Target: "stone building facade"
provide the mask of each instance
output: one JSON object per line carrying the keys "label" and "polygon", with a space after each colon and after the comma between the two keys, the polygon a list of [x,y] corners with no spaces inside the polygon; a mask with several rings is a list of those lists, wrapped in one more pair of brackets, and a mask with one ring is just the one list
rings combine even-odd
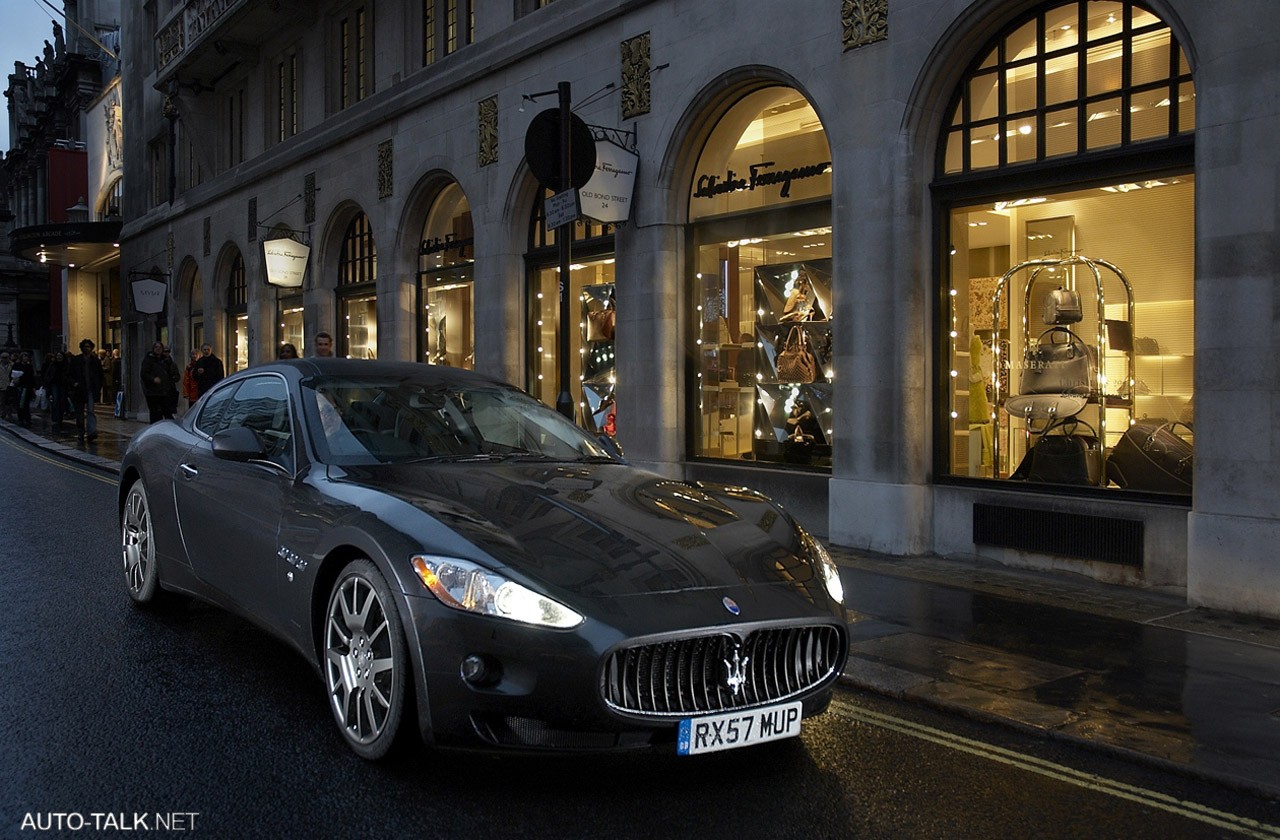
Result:
{"label": "stone building facade", "polygon": [[[1015,566],[1069,570],[1104,580],[1185,592],[1189,603],[1280,616],[1280,569],[1268,548],[1280,536],[1276,212],[1280,8],[1263,0],[842,0],[737,3],[583,0],[505,4],[160,0],[124,6],[123,108],[130,116],[121,274],[166,282],[165,312],[126,315],[126,343],[213,344],[234,370],[273,358],[281,341],[309,348],[320,331],[334,335],[340,354],[472,367],[517,383],[550,404],[559,392],[558,236],[572,235],[569,387],[581,423],[620,440],[632,462],[671,476],[749,484],[776,496],[812,529],[839,544],[890,554],[977,555]],[[595,146],[634,152],[634,186],[625,220],[596,217],[550,228],[525,138],[564,81]],[[309,248],[300,286],[271,283],[264,243],[287,240]],[[1047,359],[1085,359],[1083,382],[1029,394]],[[1057,287],[1080,299],[1081,317],[1056,324],[1040,304]],[[1133,467],[1135,452],[1169,467],[1145,479]]]}

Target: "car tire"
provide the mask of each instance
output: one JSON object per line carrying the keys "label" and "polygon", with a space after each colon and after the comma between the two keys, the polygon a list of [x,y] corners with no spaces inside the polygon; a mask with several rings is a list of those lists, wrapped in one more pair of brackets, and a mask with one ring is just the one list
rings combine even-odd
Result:
{"label": "car tire", "polygon": [[383,576],[372,562],[363,558],[352,561],[340,573],[332,588],[325,612],[322,633],[325,684],[334,718],[348,745],[363,758],[373,761],[384,757],[396,742],[405,713],[410,675],[402,624],[395,601]]}
{"label": "car tire", "polygon": [[130,485],[121,514],[121,537],[124,574],[127,594],[135,605],[147,605],[155,601],[160,591],[153,523],[148,496],[143,481],[139,480]]}

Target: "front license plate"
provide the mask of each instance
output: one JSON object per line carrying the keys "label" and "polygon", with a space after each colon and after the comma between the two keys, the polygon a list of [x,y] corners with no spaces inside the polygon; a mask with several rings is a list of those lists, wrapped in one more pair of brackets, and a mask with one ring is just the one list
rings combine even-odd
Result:
{"label": "front license plate", "polygon": [[679,755],[692,755],[748,746],[798,735],[801,727],[802,702],[790,703],[737,712],[680,720],[676,750]]}

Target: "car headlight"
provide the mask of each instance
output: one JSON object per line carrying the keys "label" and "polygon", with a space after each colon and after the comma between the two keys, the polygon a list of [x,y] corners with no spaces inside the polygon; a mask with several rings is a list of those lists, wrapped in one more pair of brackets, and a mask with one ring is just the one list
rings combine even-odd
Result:
{"label": "car headlight", "polygon": [[563,629],[577,626],[585,620],[581,615],[552,599],[542,595],[472,562],[455,558],[425,555],[411,557],[411,564],[423,585],[443,604],[458,610],[505,618],[529,624]]}
{"label": "car headlight", "polygon": [[802,540],[815,564],[830,597],[838,603],[844,604],[844,591],[838,568],[824,545],[818,540],[802,530],[801,532]]}

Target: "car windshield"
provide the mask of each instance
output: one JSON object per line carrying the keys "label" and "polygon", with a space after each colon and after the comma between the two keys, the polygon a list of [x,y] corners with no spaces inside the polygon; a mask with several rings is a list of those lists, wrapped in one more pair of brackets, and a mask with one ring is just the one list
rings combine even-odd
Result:
{"label": "car windshield", "polygon": [[304,383],[303,400],[308,423],[322,461],[340,466],[392,462],[481,460],[612,460],[604,448],[573,423],[554,411],[515,389],[492,384],[476,385],[397,378],[319,377]]}

